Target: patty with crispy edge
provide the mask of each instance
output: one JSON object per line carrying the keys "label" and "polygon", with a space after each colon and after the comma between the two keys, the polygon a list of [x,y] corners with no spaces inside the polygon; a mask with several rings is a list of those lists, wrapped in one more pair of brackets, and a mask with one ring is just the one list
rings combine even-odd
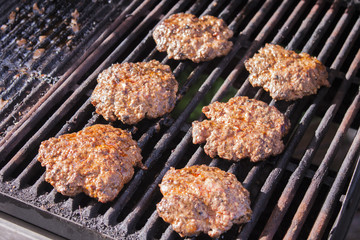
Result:
{"label": "patty with crispy edge", "polygon": [[243,158],[249,157],[251,161],[255,162],[263,160],[272,155],[280,154],[284,148],[282,137],[286,135],[290,127],[290,123],[286,117],[276,108],[261,101],[244,97],[235,97],[230,99],[227,103],[215,102],[207,106],[203,107],[202,112],[211,120],[197,121],[193,122],[192,127],[193,143],[196,144],[206,142],[204,149],[205,153],[212,157],[220,156],[222,158],[235,161],[238,161]]}
{"label": "patty with crispy edge", "polygon": [[98,124],[85,128],[78,132],[63,135],[51,138],[41,143],[38,155],[38,160],[46,169],[45,180],[51,184],[57,191],[66,196],[73,196],[81,192],[83,192],[103,203],[111,201],[115,198],[126,183],[132,178],[134,171],[133,167],[138,166],[144,168],[142,161],[141,150],[128,132],[108,125],[102,125]]}
{"label": "patty with crispy edge", "polygon": [[175,105],[176,99],[176,95],[178,88],[178,84],[169,66],[154,60],[147,62],[113,64],[112,66],[100,73],[97,79],[98,83],[91,96],[91,103],[96,107],[96,112],[104,117],[108,121],[114,121],[118,119],[126,124],[135,124],[146,117],[152,119],[162,116],[167,113],[171,112]]}
{"label": "patty with crispy edge", "polygon": [[166,173],[160,185],[160,190],[164,197],[157,205],[157,211],[160,217],[172,225],[173,229],[182,236],[194,236],[203,232],[214,238],[218,237],[224,232],[230,229],[233,224],[240,224],[248,222],[250,220],[252,213],[250,206],[250,202],[249,193],[242,185],[232,173],[225,172],[218,168],[201,165],[188,167],[176,170],[172,168]]}
{"label": "patty with crispy edge", "polygon": [[216,57],[227,55],[231,49],[233,44],[229,39],[233,36],[233,32],[229,29],[223,20],[212,16],[206,15],[199,18],[191,14],[185,13],[178,13],[172,15],[157,26],[153,33],[153,37],[157,45],[157,50],[161,52],[167,52],[169,58],[180,60],[189,59],[197,63],[201,61],[208,61],[213,59]]}
{"label": "patty with crispy edge", "polygon": [[276,100],[284,100],[289,101],[298,99],[308,95],[316,94],[318,89],[322,86],[330,87],[330,83],[328,81],[328,74],[326,68],[319,60],[314,57],[312,57],[307,53],[302,53],[298,54],[291,50],[287,50],[280,46],[272,44],[266,44],[259,52],[245,62],[246,69],[250,72],[249,81],[254,87],[262,87],[269,92],[271,97]]}

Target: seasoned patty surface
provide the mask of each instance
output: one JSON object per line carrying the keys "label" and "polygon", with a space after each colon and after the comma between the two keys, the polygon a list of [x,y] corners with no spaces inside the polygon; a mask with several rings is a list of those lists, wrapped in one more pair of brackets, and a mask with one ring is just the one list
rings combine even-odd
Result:
{"label": "seasoned patty surface", "polygon": [[227,26],[223,20],[212,16],[206,15],[199,18],[191,14],[183,13],[178,13],[172,15],[157,26],[153,33],[153,37],[157,45],[157,50],[162,52],[167,51],[168,57],[178,60],[190,59],[194,62],[207,61],[214,59],[216,57],[226,55],[231,50],[233,43],[227,40],[232,37],[233,33]]}
{"label": "seasoned patty surface", "polygon": [[285,100],[287,101],[299,99],[308,95],[316,94],[318,89],[322,86],[330,87],[330,84],[327,79],[328,75],[326,68],[320,61],[306,53],[302,53],[298,54],[291,50],[287,50],[280,46],[271,44],[266,44],[259,52],[245,62],[246,69],[250,72],[249,81],[254,87],[262,87],[269,92],[271,97],[276,100]]}
{"label": "seasoned patty surface", "polygon": [[160,217],[172,225],[173,229],[179,233],[182,237],[187,236],[193,236],[203,232],[214,238],[219,236],[224,232],[230,229],[233,224],[239,224],[249,222],[252,212],[250,208],[250,204],[249,193],[237,179],[235,175],[223,171],[218,168],[201,165],[197,166],[186,167],[182,169],[176,170],[172,168],[166,173],[160,185],[160,190],[164,197],[157,205],[157,211]]}
{"label": "seasoned patty surface", "polygon": [[230,99],[227,103],[215,102],[207,106],[203,107],[202,112],[211,120],[197,121],[193,122],[192,127],[193,143],[196,144],[206,142],[204,149],[205,153],[212,157],[219,156],[225,159],[237,161],[243,158],[249,157],[251,161],[255,162],[263,160],[272,155],[280,154],[284,148],[282,138],[288,131],[290,127],[290,123],[284,115],[274,107],[267,104],[261,101],[244,97],[235,97]]}
{"label": "seasoned patty surface", "polygon": [[97,81],[98,83],[91,96],[91,102],[95,107],[97,113],[103,116],[106,120],[111,121],[119,120],[126,124],[134,124],[146,117],[151,119],[159,117],[171,111],[174,107],[176,99],[176,95],[178,88],[178,84],[169,66],[160,63],[154,59],[149,62],[128,63],[114,64],[110,67],[99,74]]}
{"label": "seasoned patty surface", "polygon": [[129,133],[124,130],[115,128],[109,125],[94,125],[75,133],[67,134],[55,138],[51,138],[41,143],[38,155],[38,160],[46,169],[45,180],[51,184],[57,191],[67,196],[73,196],[81,192],[83,192],[91,197],[95,198],[104,203],[113,200],[118,194],[125,184],[132,178],[134,171],[133,166],[138,166],[143,167],[141,160],[142,160],[141,151]]}

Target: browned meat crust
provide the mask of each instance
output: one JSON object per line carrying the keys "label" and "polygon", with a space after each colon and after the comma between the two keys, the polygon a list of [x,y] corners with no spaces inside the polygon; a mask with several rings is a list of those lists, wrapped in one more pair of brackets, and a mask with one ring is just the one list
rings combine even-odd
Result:
{"label": "browned meat crust", "polygon": [[191,14],[182,13],[178,13],[172,15],[157,26],[152,34],[157,46],[158,51],[162,52],[167,51],[168,57],[178,60],[190,59],[194,62],[207,61],[214,59],[216,57],[226,55],[231,50],[233,43],[227,40],[232,37],[233,33],[227,26],[223,20],[209,15],[203,16],[199,18]]}
{"label": "browned meat crust", "polygon": [[285,100],[287,101],[299,99],[308,95],[316,94],[318,89],[322,86],[330,87],[330,84],[327,79],[328,75],[326,68],[320,61],[306,53],[302,53],[298,54],[293,51],[287,50],[280,46],[271,44],[266,44],[259,52],[245,62],[246,69],[250,72],[249,81],[254,87],[262,87],[269,92],[271,97],[276,100]]}
{"label": "browned meat crust", "polygon": [[230,229],[234,223],[239,224],[245,223],[250,220],[252,212],[250,208],[250,204],[249,193],[237,179],[235,175],[223,171],[215,167],[202,166],[196,166],[186,167],[182,169],[176,170],[172,168],[166,173],[160,185],[160,190],[164,197],[157,205],[157,211],[160,217],[172,225],[173,229],[179,233],[182,237],[187,236],[193,236],[203,232],[214,238],[218,237],[224,232]]}
{"label": "browned meat crust", "polygon": [[125,184],[130,181],[134,173],[133,166],[138,166],[143,167],[141,160],[142,160],[141,151],[136,142],[132,139],[130,134],[124,130],[115,128],[109,125],[96,125],[86,128],[76,133],[66,134],[56,138],[55,137],[42,142],[38,154],[38,160],[46,169],[45,180],[51,184],[57,191],[67,196],[73,196],[81,192],[83,192],[91,197],[95,198],[104,203],[113,200],[118,194]]}
{"label": "browned meat crust", "polygon": [[156,118],[172,111],[175,105],[176,95],[178,88],[178,84],[168,65],[163,65],[155,60],[148,62],[114,64],[110,67],[99,74],[97,81],[99,81],[91,96],[91,102],[96,108],[96,112],[104,117],[107,121],[115,121],[117,118],[126,124],[134,124],[140,121],[144,118]]}
{"label": "browned meat crust", "polygon": [[246,97],[235,97],[230,99],[227,103],[215,102],[207,106],[203,107],[203,113],[211,120],[205,120],[201,122],[194,121],[192,125],[193,142],[194,144],[206,142],[204,150],[211,158],[217,155],[225,159],[237,161],[243,158],[250,157],[251,161],[256,162],[265,159],[271,155],[276,155],[281,153],[284,149],[284,145],[281,139],[288,131],[290,127],[290,123],[284,115],[274,107],[258,100],[250,99]]}

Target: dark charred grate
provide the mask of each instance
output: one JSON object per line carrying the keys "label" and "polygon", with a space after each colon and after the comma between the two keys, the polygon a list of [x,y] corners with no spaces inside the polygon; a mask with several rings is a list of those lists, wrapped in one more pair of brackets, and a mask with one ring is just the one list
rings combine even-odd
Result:
{"label": "dark charred grate", "polygon": [[[115,34],[110,34],[109,28],[102,29],[109,33],[96,39],[97,35],[93,35],[93,44],[89,44],[92,50],[79,58],[83,61],[65,73],[59,84],[48,89],[53,92],[36,107],[29,110],[33,115],[19,127],[15,127],[0,145],[0,197],[8,202],[6,206],[0,205],[1,210],[28,221],[36,220],[37,225],[69,238],[78,238],[81,232],[92,238],[137,238],[176,239],[180,236],[157,216],[155,205],[161,198],[158,186],[163,176],[171,166],[178,168],[188,165],[204,163],[234,173],[250,192],[254,214],[251,222],[243,226],[235,226],[223,235],[224,239],[244,239],[295,237],[305,238],[309,236],[316,238],[325,237],[342,230],[332,226],[341,206],[340,198],[349,184],[351,171],[360,149],[359,130],[352,140],[339,170],[328,170],[350,126],[356,131],[360,126],[354,119],[359,115],[360,97],[357,73],[360,59],[359,44],[360,20],[358,10],[339,1],[332,3],[324,1],[249,1],[152,1],[148,0],[125,8],[126,15],[117,18],[117,26],[112,26]],[[82,194],[70,198],[57,193],[44,179],[44,170],[36,160],[36,155],[40,142],[49,137],[79,130],[85,126],[107,122],[95,113],[89,98],[99,72],[114,62],[151,60],[156,59],[170,65],[180,83],[177,105],[174,112],[156,120],[145,120],[134,127],[115,122],[111,125],[132,131],[141,148],[148,171],[137,169],[133,178],[112,203],[102,204]],[[223,101],[235,95],[243,95],[262,100],[274,105],[290,118],[292,125],[291,132],[284,138],[287,146],[283,154],[261,163],[255,164],[244,161],[233,163],[219,159],[211,159],[204,154],[202,146],[192,144],[190,124],[192,118],[204,118],[195,114],[197,109],[215,100]],[[332,88],[322,88],[317,95],[294,102],[272,101],[268,94],[261,89],[252,87],[246,78],[248,74],[244,68],[244,62],[267,42],[271,42],[299,51],[304,51],[317,56],[328,68]],[[199,64],[183,61],[169,60],[164,53],[157,52],[151,36],[153,27],[162,19],[175,12],[188,12],[198,15],[209,14],[223,18],[235,32],[233,49],[228,56]],[[333,123],[338,125],[319,167],[313,160],[326,139],[326,133]],[[301,141],[309,132],[309,126],[319,119],[304,150],[295,156],[294,152]],[[292,231],[295,222],[299,222],[297,231]],[[59,64],[54,63],[55,68],[59,69]],[[202,234],[198,239],[207,237]]]}
{"label": "dark charred grate", "polygon": [[[24,117],[26,111],[21,110],[33,107],[35,102],[27,100],[31,98],[37,101],[58,81],[59,77],[76,65],[76,57],[88,51],[89,46],[104,33],[103,29],[109,26],[121,13],[125,14],[139,5],[139,1],[135,1],[128,6],[121,1],[115,1],[111,4],[101,1],[86,3],[86,1],[79,2],[33,1],[21,1],[17,2],[6,1],[2,6],[2,14],[0,36],[0,71],[1,75],[0,84],[0,119],[1,123],[0,130],[0,139]],[[15,105],[20,108],[17,112],[13,109]]]}

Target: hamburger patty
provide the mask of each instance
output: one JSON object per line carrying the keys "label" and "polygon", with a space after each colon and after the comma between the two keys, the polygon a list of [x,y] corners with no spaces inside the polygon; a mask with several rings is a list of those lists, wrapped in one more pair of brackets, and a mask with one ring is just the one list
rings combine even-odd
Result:
{"label": "hamburger patty", "polygon": [[234,223],[239,224],[245,223],[250,220],[252,212],[250,208],[250,204],[249,193],[237,179],[235,175],[223,171],[218,168],[203,165],[187,167],[177,170],[172,168],[166,173],[160,185],[160,190],[164,197],[157,205],[157,211],[160,217],[172,225],[173,229],[179,233],[182,237],[197,235],[202,232],[207,233],[210,237],[217,238],[224,232],[230,229]]}
{"label": "hamburger patty", "polygon": [[207,106],[203,107],[202,112],[211,120],[198,121],[194,121],[192,125],[193,143],[196,144],[206,142],[204,149],[205,153],[213,158],[217,155],[225,159],[236,161],[249,156],[251,161],[256,162],[265,159],[271,155],[276,155],[281,153],[284,149],[284,145],[281,139],[288,131],[290,127],[290,123],[284,115],[274,107],[267,104],[261,101],[244,97],[235,97],[230,99],[227,103],[215,102]]}
{"label": "hamburger patty", "polygon": [[227,26],[223,20],[209,15],[203,16],[199,18],[191,14],[182,13],[178,13],[172,15],[157,26],[153,33],[153,37],[157,45],[157,50],[161,52],[167,51],[168,57],[178,60],[190,59],[194,62],[207,61],[214,59],[216,57],[226,55],[231,50],[233,43],[227,40],[232,37],[233,33]]}
{"label": "hamburger patty", "polygon": [[266,44],[259,52],[245,62],[246,69],[250,72],[249,81],[254,87],[262,87],[269,92],[271,97],[276,100],[285,100],[287,101],[299,99],[308,95],[316,94],[318,89],[322,86],[330,87],[330,84],[327,79],[328,75],[326,68],[320,61],[306,53],[302,53],[298,54],[293,51],[287,50],[280,46],[271,44]]}
{"label": "hamburger patty", "polygon": [[144,118],[157,118],[169,112],[175,107],[176,95],[178,88],[178,84],[169,66],[160,63],[154,59],[149,62],[128,63],[114,64],[110,67],[99,74],[97,81],[98,83],[91,96],[91,102],[95,107],[97,113],[103,116],[106,120],[111,121],[119,120],[126,124],[134,124],[140,121]]}
{"label": "hamburger patty", "polygon": [[83,192],[91,197],[95,198],[104,203],[113,200],[118,194],[125,184],[132,178],[134,171],[133,167],[136,166],[144,167],[141,162],[142,158],[140,149],[129,133],[124,130],[115,128],[109,125],[99,125],[88,127],[78,132],[63,135],[56,138],[51,138],[41,143],[38,155],[38,160],[46,169],[45,180],[51,184],[57,191],[66,196],[73,196],[81,192]]}

